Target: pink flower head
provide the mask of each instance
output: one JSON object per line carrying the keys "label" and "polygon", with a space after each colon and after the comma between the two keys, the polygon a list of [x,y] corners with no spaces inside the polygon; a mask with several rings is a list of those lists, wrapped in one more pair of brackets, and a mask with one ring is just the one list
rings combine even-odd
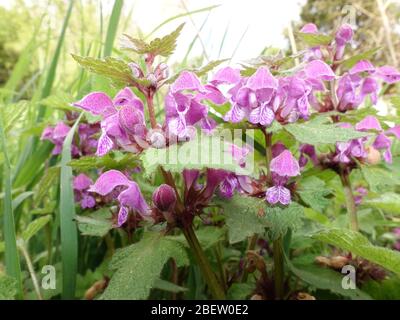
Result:
{"label": "pink flower head", "polygon": [[109,170],[101,175],[94,184],[90,187],[89,191],[105,196],[111,193],[114,189],[118,189],[118,201],[120,205],[120,210],[118,216],[118,222],[117,224],[119,227],[127,221],[129,210],[136,211],[143,217],[147,217],[151,214],[149,208],[136,182],[129,180],[122,172],[115,170]]}
{"label": "pink flower head", "polygon": [[128,151],[135,152],[141,151],[140,142],[144,140],[147,131],[143,111],[143,102],[132,92],[130,88],[126,87],[119,92],[113,100],[103,92],[95,92],[88,94],[83,99],[73,104],[93,114],[102,116],[101,127],[102,133],[98,141],[96,155],[103,156],[115,147],[119,146]]}
{"label": "pink flower head", "polygon": [[294,158],[292,154],[289,150],[285,150],[276,157],[271,160],[270,166],[271,172],[273,172],[282,177],[291,177],[296,176],[300,174],[300,169],[298,161]]}
{"label": "pink flower head", "polygon": [[88,208],[92,208],[96,205],[96,201],[94,197],[89,193],[89,188],[92,183],[92,180],[86,175],[82,173],[73,178],[73,190],[74,188],[75,201],[80,202],[81,208],[84,209]]}
{"label": "pink flower head", "polygon": [[171,211],[174,207],[177,199],[176,194],[174,190],[171,186],[165,184],[161,184],[154,192],[152,198],[154,204],[159,210],[163,212],[167,212]]}
{"label": "pink flower head", "polygon": [[342,25],[341,25],[336,33],[335,37],[336,47],[335,59],[338,60],[342,59],[343,55],[344,55],[344,51],[346,44],[350,42],[353,36],[353,31],[352,27],[348,24],[344,24]]}

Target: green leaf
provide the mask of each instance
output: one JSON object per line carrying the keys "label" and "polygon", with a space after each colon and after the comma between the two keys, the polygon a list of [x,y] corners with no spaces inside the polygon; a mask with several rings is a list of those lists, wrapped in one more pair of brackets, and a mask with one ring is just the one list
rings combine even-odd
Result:
{"label": "green leaf", "polygon": [[264,223],[267,227],[267,233],[271,241],[273,241],[285,235],[289,229],[296,230],[302,223],[301,219],[304,215],[304,208],[300,205],[294,202],[292,202],[289,206],[284,208],[276,207],[267,207],[266,212],[264,219]]}
{"label": "green leaf", "polygon": [[139,242],[119,250],[113,257],[108,268],[115,271],[106,290],[101,297],[101,299],[146,299],[159,278],[163,267],[168,260],[173,257],[179,267],[188,264],[188,258],[185,250],[182,244],[176,241],[162,237],[159,233],[145,233],[144,237]]}
{"label": "green leaf", "polygon": [[113,169],[124,169],[129,166],[133,166],[134,162],[137,160],[138,156],[131,153],[127,153],[123,154],[118,152],[110,153],[102,157],[92,156],[86,156],[76,159],[71,160],[68,164],[70,166],[75,170],[80,171],[86,171],[94,168],[106,170]]}
{"label": "green leaf", "polygon": [[172,32],[172,33],[161,38],[157,38],[152,40],[148,45],[144,40],[138,39],[125,35],[130,43],[131,44],[125,48],[129,49],[139,54],[150,54],[154,56],[161,55],[159,56],[167,57],[173,53],[176,47],[176,42],[185,23],[179,25],[177,29]]}
{"label": "green leaf", "polygon": [[72,168],[67,165],[71,160],[71,145],[74,134],[83,114],[82,112],[69,132],[64,141],[61,157],[60,196],[60,200],[59,204],[61,244],[62,270],[62,281],[63,279],[62,296],[63,299],[71,299],[75,297],[76,278],[78,263],[78,237],[77,228],[75,222],[73,221],[75,217],[75,206],[74,195],[72,185]]}
{"label": "green leaf", "polygon": [[[206,227],[200,228],[196,230],[195,231],[197,237],[204,251],[212,247],[224,238],[227,229],[213,226],[208,226]],[[179,234],[181,235],[173,236],[167,236],[167,238],[174,239],[172,240],[178,241],[184,245],[184,246],[188,246],[188,244],[186,239],[183,234]]]}
{"label": "green leaf", "polygon": [[256,286],[248,283],[233,283],[229,289],[227,295],[228,299],[231,300],[244,300],[248,298],[252,292],[254,292],[255,287]]}
{"label": "green leaf", "polygon": [[362,173],[369,186],[371,191],[378,193],[382,192],[394,187],[396,185],[400,184],[400,181],[397,180],[392,173],[387,170],[386,169],[374,166],[370,166],[363,165],[361,168]]}
{"label": "green leaf", "polygon": [[375,246],[370,243],[366,237],[359,233],[351,230],[343,229],[326,229],[328,230],[323,230],[313,235],[313,238],[340,248],[344,250],[349,251],[358,256],[360,256],[389,270],[400,275],[400,252],[381,247]]}
{"label": "green leaf", "polygon": [[228,228],[228,236],[230,244],[239,242],[257,233],[263,233],[265,228],[265,224],[262,218],[258,216],[259,212],[265,210],[265,202],[257,198],[236,195],[229,199],[218,199],[214,202],[223,208],[225,219],[226,217],[226,224]]}
{"label": "green leaf", "polygon": [[[175,173],[180,173],[185,169],[194,169],[201,170],[205,168],[222,169],[234,172],[241,175],[252,175],[251,169],[243,168],[232,158],[230,145],[225,143],[217,136],[210,136],[200,135],[188,142],[173,145],[167,148],[160,149],[152,148],[146,150],[141,156],[143,166],[146,176],[149,176],[155,172],[160,165],[166,170]],[[251,162],[246,162],[247,167],[250,168],[252,164]]]}
{"label": "green leaf", "polygon": [[328,218],[323,214],[311,208],[304,208],[304,213],[305,217],[311,220],[319,223],[325,225],[330,225],[330,222]]}
{"label": "green leaf", "polygon": [[15,297],[17,293],[16,287],[17,289],[17,284],[15,279],[11,277],[4,275],[0,274],[0,300],[14,300]]}
{"label": "green leaf", "polygon": [[26,242],[28,242],[30,238],[31,238],[38,232],[51,220],[51,215],[46,215],[48,216],[43,216],[36,219],[31,222],[23,232],[22,235],[22,239]]}
{"label": "green leaf", "polygon": [[94,73],[100,75],[104,76],[113,81],[115,85],[122,86],[130,85],[132,86],[139,85],[148,86],[150,83],[147,79],[138,79],[133,77],[132,72],[127,63],[122,60],[111,57],[107,57],[103,59],[100,59],[88,57],[84,57],[72,54],[72,56],[81,66]]}
{"label": "green leaf", "polygon": [[78,223],[78,228],[80,232],[84,235],[103,237],[113,228],[113,224],[112,224],[110,212],[108,208],[104,208],[98,210],[94,212],[88,216],[76,216],[75,218]]}
{"label": "green leaf", "polygon": [[387,193],[380,194],[382,195],[376,198],[364,200],[363,204],[367,206],[383,210],[388,213],[390,213],[398,215],[400,214],[400,195],[397,193],[389,192],[385,192]]}
{"label": "green leaf", "polygon": [[327,189],[326,185],[324,181],[314,176],[312,176],[303,180],[302,180],[300,185],[298,191],[297,191],[303,201],[312,208],[317,211],[321,212],[326,208],[330,201],[328,199],[324,198],[331,193],[331,190]]}
{"label": "green leaf", "polygon": [[348,69],[352,68],[355,64],[361,60],[369,59],[377,53],[380,49],[380,47],[376,47],[378,48],[371,49],[362,53],[358,54],[355,55],[343,61],[341,65],[342,65],[343,68]]}
{"label": "green leaf", "polygon": [[328,290],[336,294],[353,299],[360,300],[370,300],[371,298],[369,295],[356,288],[357,289],[351,290],[347,290],[342,287],[342,283],[343,275],[339,274],[339,273],[329,269],[311,265],[294,265],[290,260],[286,259],[286,262],[290,270],[299,278],[313,287],[319,289]]}
{"label": "green leaf", "polygon": [[153,288],[174,293],[178,293],[187,291],[188,289],[177,285],[171,282],[164,280],[160,279],[156,279],[153,285]]}
{"label": "green leaf", "polygon": [[311,47],[314,47],[328,45],[332,42],[333,38],[331,36],[320,34],[315,34],[298,32],[296,34],[300,41],[304,42],[306,44]]}
{"label": "green leaf", "polygon": [[60,167],[56,166],[54,166],[47,169],[38,184],[37,190],[35,193],[34,198],[36,203],[40,203],[47,194],[48,196],[50,190],[52,186],[57,185],[59,179],[60,173]]}
{"label": "green leaf", "polygon": [[339,127],[335,124],[328,124],[309,123],[305,124],[291,124],[284,126],[285,130],[286,130],[295,137],[298,141],[302,143],[306,143],[314,145],[321,144],[330,144],[338,142],[345,142],[350,140],[359,138],[364,137],[370,135],[368,133],[360,132],[353,129],[347,128],[343,128]]}

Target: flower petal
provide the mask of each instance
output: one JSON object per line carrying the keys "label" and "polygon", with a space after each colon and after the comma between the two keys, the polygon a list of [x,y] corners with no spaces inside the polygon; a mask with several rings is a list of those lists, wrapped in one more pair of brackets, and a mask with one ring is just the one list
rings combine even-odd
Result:
{"label": "flower petal", "polygon": [[282,186],[274,186],[269,188],[268,188],[266,192],[266,200],[271,204],[275,204],[279,202],[284,205],[288,205],[291,200],[290,190]]}
{"label": "flower petal", "polygon": [[306,65],[304,69],[305,73],[309,78],[314,79],[328,81],[335,79],[335,75],[331,68],[324,62],[321,60],[313,60]]}
{"label": "flower petal", "polygon": [[127,221],[128,215],[128,209],[126,207],[122,206],[121,206],[119,211],[118,216],[117,226],[120,227]]}
{"label": "flower petal", "polygon": [[150,212],[148,205],[145,200],[141,192],[139,187],[136,182],[127,180],[129,181],[128,187],[126,190],[122,191],[118,197],[118,200],[122,206],[127,206],[136,211],[139,212],[140,215],[145,216],[149,216]]}
{"label": "flower petal", "polygon": [[97,193],[103,196],[107,195],[117,187],[120,186],[129,186],[131,182],[124,174],[119,171],[115,170],[109,170],[101,175],[94,184],[90,187],[89,191]]}
{"label": "flower petal", "polygon": [[373,116],[366,116],[365,118],[356,124],[355,129],[359,131],[363,131],[372,130],[382,131],[382,128],[377,118]]}
{"label": "flower petal", "polygon": [[286,150],[285,150],[271,161],[270,166],[271,171],[281,176],[296,176],[300,174],[300,170],[298,161],[294,158],[290,151]]}
{"label": "flower petal", "polygon": [[95,115],[108,115],[113,113],[116,111],[114,107],[113,102],[109,96],[102,92],[92,92],[84,97],[79,101],[73,104],[74,106],[79,107],[85,110],[90,112]]}

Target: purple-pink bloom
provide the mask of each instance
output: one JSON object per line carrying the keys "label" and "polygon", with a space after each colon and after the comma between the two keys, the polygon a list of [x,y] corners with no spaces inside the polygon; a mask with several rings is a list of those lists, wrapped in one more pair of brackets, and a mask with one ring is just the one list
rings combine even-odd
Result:
{"label": "purple-pink bloom", "polygon": [[127,219],[129,210],[139,213],[142,217],[147,217],[151,214],[148,205],[141,192],[139,187],[136,182],[132,181],[125,175],[119,171],[115,170],[109,170],[101,175],[94,184],[90,187],[89,191],[105,196],[111,193],[116,188],[118,195],[117,199],[120,205],[120,208],[118,216],[118,226],[120,227]]}
{"label": "purple-pink bloom", "polygon": [[177,199],[175,191],[172,187],[166,184],[161,184],[154,192],[152,198],[154,204],[157,208],[158,209],[163,212],[170,212],[174,208]]}
{"label": "purple-pink bloom", "polygon": [[96,205],[96,201],[94,197],[89,193],[89,188],[92,183],[92,180],[86,175],[82,173],[73,178],[73,188],[75,197],[75,201],[80,202],[81,208],[84,209],[88,208],[92,208]]}
{"label": "purple-pink bloom", "polygon": [[142,101],[134,94],[130,88],[126,87],[119,92],[112,101],[105,93],[99,92],[94,92],[89,94],[73,105],[90,112],[95,115],[99,115],[102,117],[101,126],[102,133],[98,141],[96,154],[100,156],[104,155],[117,146],[134,153],[141,150],[141,144],[145,139],[147,131],[143,111],[144,110]]}
{"label": "purple-pink bloom", "polygon": [[[53,150],[52,153],[53,155],[57,155],[61,153],[62,151],[63,143],[71,127],[65,124],[65,123],[61,121],[57,123],[57,124],[54,128],[52,127],[46,127],[42,133],[41,138],[41,140],[47,140],[51,142],[55,145]],[[77,156],[79,154],[79,150],[75,144],[73,144],[71,148],[71,152],[73,156]]]}
{"label": "purple-pink bloom", "polygon": [[335,37],[336,49],[335,55],[335,59],[338,60],[342,59],[344,54],[344,51],[346,44],[350,42],[353,36],[353,31],[352,27],[348,24],[344,24],[342,25],[341,25],[336,33]]}
{"label": "purple-pink bloom", "polygon": [[290,190],[281,185],[277,185],[267,189],[266,194],[266,200],[271,204],[277,204],[278,202],[284,205],[288,205],[291,201],[291,197]]}
{"label": "purple-pink bloom", "polygon": [[271,172],[273,172],[282,177],[291,177],[296,176],[300,174],[300,169],[298,161],[297,161],[289,150],[285,150],[276,157],[271,160],[270,167]]}

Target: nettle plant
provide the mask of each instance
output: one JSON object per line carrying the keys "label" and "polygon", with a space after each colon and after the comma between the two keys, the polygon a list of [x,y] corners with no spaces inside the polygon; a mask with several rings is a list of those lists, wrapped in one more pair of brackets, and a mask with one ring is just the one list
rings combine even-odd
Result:
{"label": "nettle plant", "polygon": [[[135,56],[135,62],[108,57],[103,60],[86,57],[72,56],[81,66],[112,81],[111,91],[120,90],[113,98],[103,92],[92,92],[71,105],[78,109],[67,114],[69,124],[75,120],[77,133],[71,141],[72,167],[76,173],[73,182],[75,198],[81,209],[76,218],[81,234],[104,237],[108,247],[120,247],[112,257],[100,289],[102,299],[193,298],[312,299],[322,292],[350,298],[370,298],[367,288],[370,281],[388,281],[400,273],[400,254],[386,247],[391,244],[377,237],[395,225],[391,209],[399,198],[394,189],[400,180],[391,166],[396,139],[400,139],[400,127],[393,124],[397,116],[379,116],[373,107],[384,95],[391,94],[400,78],[400,73],[390,66],[373,66],[368,60],[377,50],[352,55],[353,31],[349,25],[342,25],[331,35],[319,33],[315,25],[307,24],[296,35],[309,48],[291,57],[280,53],[260,57],[237,68],[218,66],[226,61],[214,61],[200,69],[182,70],[171,78],[166,60],[174,51],[182,25],[171,34],[148,43],[128,36],[124,37],[123,50]],[[61,121],[57,126],[47,128],[41,137],[55,143],[54,154],[59,154],[70,127]],[[345,264],[353,267],[357,286],[354,290],[346,290],[341,272]],[[372,245],[367,236],[381,245]],[[80,109],[85,115],[78,118]]]}

